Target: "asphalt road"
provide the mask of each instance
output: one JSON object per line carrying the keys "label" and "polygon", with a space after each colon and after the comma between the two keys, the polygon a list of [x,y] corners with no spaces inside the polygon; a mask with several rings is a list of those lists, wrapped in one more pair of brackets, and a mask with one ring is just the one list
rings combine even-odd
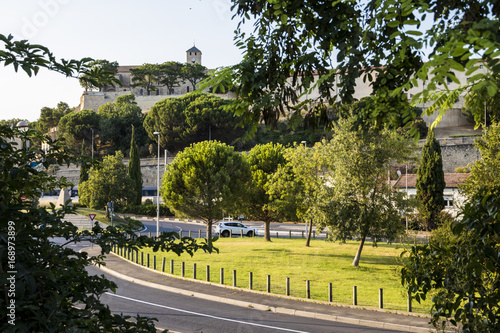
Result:
{"label": "asphalt road", "polygon": [[[302,317],[287,315],[224,304],[140,286],[105,274],[107,278],[115,282],[119,287],[116,294],[108,293],[102,296],[101,300],[108,305],[116,313],[121,313],[133,316],[138,315],[158,318],[157,327],[176,332],[201,332],[205,333],[236,332],[291,332],[346,333],[350,332],[357,333],[380,333],[389,331],[363,326],[359,326]],[[89,266],[88,271],[93,274],[103,274],[98,268]]]}
{"label": "asphalt road", "polygon": [[[169,231],[182,232],[182,236],[189,236],[190,231],[193,238],[199,238],[197,237],[206,238],[206,225],[201,223],[173,222],[165,222],[160,219],[160,231]],[[305,229],[304,225],[300,225],[277,223],[271,223],[270,229],[272,238],[275,238],[277,233],[280,238],[290,238],[290,231],[292,234],[292,238],[302,238],[302,233]],[[156,230],[156,221],[152,220],[140,220],[146,228],[142,233],[150,233],[155,236]],[[257,229],[258,237],[264,237],[264,223],[262,222],[243,221],[244,224]],[[323,239],[327,236],[323,233],[315,236]],[[236,235],[232,237],[239,237]]]}
{"label": "asphalt road", "polygon": [[[118,285],[117,294],[110,292],[103,295],[100,299],[108,305],[114,313],[121,313],[132,316],[138,315],[153,317],[158,319],[156,327],[175,332],[201,332],[205,333],[236,332],[260,332],[264,333],[273,332],[363,333],[399,332],[374,328],[288,315],[224,304],[141,286],[106,274],[97,267],[91,266],[86,269],[91,274],[103,274]],[[78,251],[91,245],[89,242],[73,243],[67,245]],[[65,241],[61,238],[54,238],[55,242],[61,244]]]}

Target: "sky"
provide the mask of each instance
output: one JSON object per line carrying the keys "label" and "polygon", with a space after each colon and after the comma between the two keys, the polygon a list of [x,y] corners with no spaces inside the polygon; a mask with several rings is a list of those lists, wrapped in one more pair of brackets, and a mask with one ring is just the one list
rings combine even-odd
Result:
{"label": "sky", "polygon": [[[194,45],[202,51],[202,65],[211,68],[236,64],[242,59],[241,51],[234,44],[234,31],[238,23],[238,19],[232,20],[231,0],[99,0],[24,0],[18,1],[0,0],[0,33],[5,35],[12,34],[16,40],[26,39],[31,43],[41,44],[49,48],[57,58],[76,59],[87,57],[116,61],[121,65],[140,65],[146,63],[162,63],[166,61],[186,62],[186,50]],[[41,107],[56,107],[60,101],[66,102],[70,107],[78,106],[83,89],[76,78],[67,78],[63,75],[42,69],[37,76],[31,78],[22,71],[16,73],[12,66],[4,67],[0,65],[0,119],[22,118],[32,122],[39,118]]]}

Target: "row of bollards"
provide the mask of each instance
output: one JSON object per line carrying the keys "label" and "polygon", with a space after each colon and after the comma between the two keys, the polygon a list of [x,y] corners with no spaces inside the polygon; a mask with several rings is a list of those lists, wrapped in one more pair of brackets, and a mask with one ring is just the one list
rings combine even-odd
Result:
{"label": "row of bollards", "polygon": [[[150,268],[150,254],[146,253],[146,259],[144,262],[144,253],[137,250],[128,249],[121,247],[114,246],[114,252],[119,255],[137,264]],[[384,308],[383,288],[379,288],[379,302],[378,307],[382,309]],[[357,286],[353,286],[353,305],[358,306],[358,293]],[[332,283],[328,283],[328,302],[333,302],[333,288]],[[271,275],[266,275],[266,291],[271,294]],[[286,296],[290,296],[290,278],[287,277],[285,281],[285,292]],[[306,300],[311,298],[310,280],[306,280]],[[232,286],[237,287],[237,271],[233,269],[232,276]],[[407,307],[407,311],[412,312],[411,294],[408,292]],[[249,271],[249,283],[248,288],[253,291],[253,273]],[[224,285],[224,268],[220,268],[220,278],[219,283]],[[210,283],[210,266],[206,265],[206,281]],[[180,276],[185,278],[185,262],[181,262],[181,269]],[[196,263],[193,263],[193,279],[197,280],[197,267]],[[161,272],[165,272],[166,264],[166,257],[162,258]],[[174,260],[170,259],[170,274],[174,275]],[[156,260],[156,255],[153,255],[153,261],[152,268],[157,271]]]}

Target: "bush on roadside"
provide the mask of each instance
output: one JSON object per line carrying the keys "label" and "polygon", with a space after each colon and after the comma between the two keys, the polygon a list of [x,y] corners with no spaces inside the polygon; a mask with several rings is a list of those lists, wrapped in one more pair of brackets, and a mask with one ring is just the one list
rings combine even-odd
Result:
{"label": "bush on roadside", "polygon": [[[409,229],[418,231],[427,230],[427,229],[424,222],[419,213],[415,213],[414,215],[408,217],[408,219]],[[443,210],[444,211],[441,211],[436,222],[437,227],[436,229],[440,228],[442,226],[448,225],[450,224],[455,220],[453,216],[448,212]]]}
{"label": "bush on roadside", "polygon": [[[118,212],[138,215],[149,216],[153,217],[157,215],[157,204],[148,204],[146,205],[129,205],[119,208]],[[174,215],[165,204],[160,204],[160,216],[174,216]]]}

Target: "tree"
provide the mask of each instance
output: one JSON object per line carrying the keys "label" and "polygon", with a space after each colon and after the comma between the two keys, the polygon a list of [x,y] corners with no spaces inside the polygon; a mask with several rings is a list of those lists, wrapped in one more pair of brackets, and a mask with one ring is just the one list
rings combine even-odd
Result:
{"label": "tree", "polygon": [[277,168],[276,172],[272,174],[266,187],[270,199],[269,206],[271,210],[287,219],[305,222],[308,226],[307,230],[306,247],[310,246],[313,225],[324,218],[323,210],[321,209],[324,199],[324,178],[320,177],[321,171],[321,165],[319,161],[318,151],[309,149],[304,145],[287,148],[284,153],[286,163],[282,164]]}
{"label": "tree", "polygon": [[96,208],[101,209],[106,206],[107,202],[114,202],[115,207],[125,206],[134,202],[137,194],[134,192],[135,182],[129,177],[127,168],[123,163],[123,155],[119,150],[113,155],[105,156],[101,164],[97,166],[92,167],[89,172],[89,179],[79,186],[79,202],[90,208]]}
{"label": "tree", "polygon": [[186,105],[184,112],[186,116],[187,129],[184,137],[188,138],[195,142],[207,140],[216,140],[233,146],[244,134],[245,130],[243,126],[239,126],[241,122],[241,118],[226,110],[225,107],[228,103],[228,100],[209,94],[194,94],[193,98],[190,103]]}
{"label": "tree", "polygon": [[[143,236],[138,237],[132,224],[103,229],[97,224],[90,230],[79,230],[72,224],[64,219],[65,214],[75,212],[68,206],[56,210],[53,205],[48,209],[34,205],[39,195],[39,188],[54,190],[68,185],[65,181],[35,170],[29,164],[36,159],[48,169],[50,160],[68,164],[76,161],[64,153],[61,146],[46,140],[43,134],[32,129],[25,133],[0,125],[0,185],[0,277],[4,282],[0,287],[0,305],[3,309],[0,330],[4,332],[62,332],[75,331],[98,332],[156,332],[153,319],[138,316],[132,321],[130,316],[112,313],[108,306],[99,300],[104,293],[116,291],[117,285],[103,276],[89,275],[85,268],[90,265],[104,265],[104,255],[110,252],[113,245],[128,246],[133,249],[150,246],[157,250],[193,253],[198,249],[207,249],[205,245],[188,238],[180,242],[174,233],[162,234],[158,240]],[[90,256],[84,251],[76,251],[72,248],[59,245],[52,240],[56,237],[64,239],[63,245],[86,240],[102,248],[98,256]],[[49,153],[27,149],[19,149],[10,142],[16,137],[45,142],[51,146]],[[12,295],[13,287],[15,283],[15,296]],[[26,196],[26,200],[22,201],[20,196]],[[10,309],[15,306],[15,315]]]}
{"label": "tree", "polygon": [[4,119],[0,120],[0,126],[7,126],[11,128],[15,127],[20,121],[24,121],[28,123],[29,123],[27,119],[13,118],[12,119],[6,120]]}
{"label": "tree", "polygon": [[[421,117],[422,109],[417,107],[413,107],[409,104],[405,105],[406,109],[404,112],[392,114],[391,119],[383,118],[389,115],[383,112],[379,115],[377,112],[373,112],[377,107],[376,100],[369,96],[349,104],[345,104],[338,108],[337,117],[342,117],[347,118],[352,117],[355,122],[355,126],[369,130],[377,123],[376,129],[379,129],[384,126],[393,129],[398,129],[401,131],[406,131],[415,136],[416,133],[418,133],[417,137],[427,136],[427,126]],[[399,102],[392,97],[392,104],[397,105]],[[404,114],[408,118],[402,118]]]}
{"label": "tree", "polygon": [[439,219],[439,215],[444,207],[444,200],[443,193],[446,186],[444,176],[441,152],[440,144],[436,139],[434,135],[434,131],[430,129],[425,143],[422,149],[421,160],[418,168],[416,185],[417,191],[417,199],[419,203],[419,212],[424,224],[424,227],[429,230],[436,228]]}
{"label": "tree", "polygon": [[500,263],[499,259],[500,253],[498,245],[500,241],[500,189],[497,185],[487,189],[479,189],[467,203],[461,213],[462,218],[454,222],[448,230],[446,237],[431,237],[428,244],[422,245],[416,245],[401,255],[405,258],[405,264],[402,270],[402,282],[415,299],[419,302],[426,299],[427,295],[432,295],[431,323],[437,328],[441,322],[443,330],[445,323],[442,319],[447,319],[454,325],[461,323],[463,332],[498,332],[500,328],[500,313],[498,309],[498,300],[500,296]]}
{"label": "tree", "polygon": [[235,117],[232,113],[225,110],[224,106],[228,104],[227,100],[208,94],[191,93],[178,98],[166,98],[156,103],[147,115],[144,121],[144,126],[151,140],[156,140],[155,132],[160,132],[160,145],[167,148],[170,152],[179,151],[193,143],[210,139],[218,140],[228,144],[234,144],[238,138],[243,135],[244,129],[240,129],[236,128],[241,120],[239,117]]}
{"label": "tree", "polygon": [[461,189],[470,199],[472,197],[482,189],[486,193],[491,194],[494,188],[500,187],[500,125],[497,123],[493,123],[488,129],[487,134],[476,140],[475,147],[481,152],[481,159],[476,161],[471,167],[470,176],[465,181]]}
{"label": "tree", "polygon": [[161,74],[161,78],[159,83],[165,85],[167,89],[167,94],[170,95],[174,88],[174,87],[179,86],[180,81],[182,78],[182,69],[185,65],[178,62],[170,61],[164,63],[160,65]]}
{"label": "tree", "polygon": [[161,74],[160,71],[160,66],[157,64],[144,64],[144,65],[129,69],[132,75],[132,87],[142,87],[146,89],[147,96],[149,96],[152,91],[156,91],[157,87],[154,85],[159,82]]}
{"label": "tree", "polygon": [[[80,167],[79,180],[79,184],[81,184],[86,181],[87,181],[89,177],[88,173],[89,171],[89,167],[87,163],[82,159]],[[82,141],[81,153],[82,157],[86,155],[85,152],[85,140]]]}
{"label": "tree", "polygon": [[327,185],[324,207],[326,217],[323,223],[319,223],[320,227],[328,227],[328,235],[330,239],[343,241],[350,239],[359,238],[360,243],[352,265],[358,267],[365,240],[369,237],[376,243],[379,239],[395,240],[403,230],[403,226],[401,222],[401,210],[410,208],[404,194],[393,189],[387,178],[390,165],[407,163],[412,157],[414,147],[409,139],[402,136],[395,131],[385,129],[381,131],[367,130],[359,130],[347,121],[342,121],[335,129],[335,133],[331,141],[319,147],[323,162],[324,178]]}
{"label": "tree", "polygon": [[[465,114],[470,115],[475,123],[475,130],[480,126],[486,127],[493,122],[500,123],[500,91],[491,97],[488,88],[489,86],[485,86],[479,89],[471,91],[465,98]],[[498,86],[500,86],[500,75],[496,75],[493,82]]]}
{"label": "tree", "polygon": [[[255,28],[251,34],[240,26],[236,29],[235,44],[244,52],[242,63],[215,71],[213,79],[206,86],[224,85],[228,87],[237,86],[236,99],[231,103],[234,111],[257,124],[263,119],[268,125],[273,125],[281,117],[292,115],[301,118],[309,115],[321,119],[329,126],[329,120],[315,111],[315,104],[323,102],[352,103],[357,78],[370,82],[377,107],[368,111],[374,118],[395,119],[409,110],[403,92],[418,85],[417,78],[426,82],[421,92],[415,95],[413,101],[434,99],[434,106],[424,111],[428,115],[440,109],[442,114],[462,92],[473,91],[487,86],[489,96],[494,96],[500,88],[492,79],[500,70],[497,51],[500,47],[500,12],[497,5],[487,0],[476,0],[472,5],[467,2],[445,2],[432,0],[403,2],[394,0],[297,2],[280,0],[275,1],[245,0],[233,2],[232,10],[241,18],[240,25],[252,18]],[[468,83],[454,91],[450,91],[447,79],[459,84],[458,74],[465,74],[471,78]],[[319,89],[319,100],[310,100],[308,93],[313,89]],[[428,29],[422,25],[427,17],[432,17],[433,23]],[[403,114],[405,124],[411,121],[407,114]],[[489,69],[484,74],[480,70],[482,65]],[[375,123],[381,129],[385,124]],[[438,89],[443,93],[433,94]]]}
{"label": "tree", "polygon": [[132,124],[132,135],[130,147],[130,157],[128,167],[128,176],[132,179],[134,183],[134,187],[135,199],[133,200],[133,204],[140,205],[142,202],[142,190],[143,184],[141,168],[140,162],[139,149],[135,140],[134,131],[134,127]]}
{"label": "tree", "polygon": [[195,91],[196,89],[196,85],[200,82],[207,77],[206,70],[207,72],[207,68],[197,63],[193,63],[195,64],[188,64],[184,65],[181,69],[182,77],[185,81],[186,80],[191,83],[192,87],[192,90]]}
{"label": "tree", "polygon": [[56,108],[44,107],[41,109],[40,116],[37,122],[36,128],[43,133],[48,133],[52,127],[57,127],[59,122],[62,117],[74,111],[74,108],[70,108],[68,104],[64,102],[59,102]]}
{"label": "tree", "polygon": [[58,127],[58,138],[64,139],[64,147],[78,151],[83,140],[90,142],[92,141],[92,128],[97,129],[99,128],[99,115],[92,110],[80,110],[82,111],[68,113],[60,119]]}
{"label": "tree", "polygon": [[117,85],[122,86],[121,81],[116,77],[118,66],[118,61],[110,62],[107,60],[97,60],[90,62],[89,66],[90,66],[89,70],[82,74],[79,78],[80,85],[85,88],[85,91],[94,89],[98,89],[100,92],[103,91],[106,86],[113,86]]}
{"label": "tree", "polygon": [[84,58],[80,60],[66,60],[64,59],[58,60],[47,47],[37,44],[31,44],[26,40],[16,41],[12,35],[6,36],[0,33],[0,41],[3,43],[4,49],[0,51],[0,63],[4,63],[5,66],[12,65],[16,73],[20,67],[28,76],[37,75],[41,68],[45,68],[49,70],[61,73],[67,76],[73,76],[77,73],[85,73],[90,67],[90,63],[94,60],[91,58]]}
{"label": "tree", "polygon": [[279,144],[269,143],[265,145],[257,145],[249,151],[248,162],[250,167],[252,182],[248,190],[249,194],[245,203],[247,207],[246,212],[250,219],[265,222],[265,237],[266,241],[271,241],[270,232],[270,223],[274,221],[279,221],[282,217],[277,210],[273,210],[270,206],[273,199],[267,192],[272,175],[276,172],[279,166],[285,164],[286,160],[284,156],[284,147]]}
{"label": "tree", "polygon": [[248,164],[244,155],[235,152],[233,148],[216,141],[204,141],[192,145],[178,154],[172,163],[168,165],[167,171],[163,178],[160,193],[167,206],[175,212],[176,216],[187,216],[203,220],[207,225],[207,233],[208,247],[212,246],[212,232],[213,222],[221,218],[225,212],[227,214],[239,212],[244,199],[244,194],[250,180],[250,172]]}
{"label": "tree", "polygon": [[[103,229],[97,225],[91,230],[80,231],[72,224],[63,220],[64,214],[70,212],[70,208],[66,206],[56,211],[53,205],[50,210],[35,207],[41,189],[53,190],[68,186],[64,179],[58,179],[31,167],[31,162],[36,161],[48,169],[50,160],[69,164],[76,161],[65,154],[61,144],[50,142],[40,133],[32,130],[22,133],[7,126],[0,126],[0,204],[0,279],[11,283],[3,283],[1,289],[0,306],[5,309],[6,319],[1,321],[0,328],[1,332],[22,331],[29,332],[40,331],[65,332],[69,331],[110,332],[138,331],[147,332],[157,332],[152,319],[138,316],[131,321],[129,316],[112,314],[108,306],[101,303],[100,298],[105,292],[116,291],[116,284],[101,276],[90,276],[85,269],[89,265],[102,265],[105,254],[109,253],[113,245],[124,246],[135,249],[147,246],[155,250],[172,251],[178,254],[185,252],[192,254],[199,249],[208,250],[206,244],[184,237],[181,243],[175,240],[179,237],[174,233],[164,233],[157,239],[136,235],[134,226],[130,223],[116,228],[110,227]],[[40,45],[33,45],[24,40],[19,42],[0,34],[5,49],[0,51],[0,61],[7,65],[13,65],[15,70],[20,66],[28,75],[37,74],[40,68],[45,68],[69,75],[80,69],[89,60],[57,60],[48,49]],[[84,251],[78,252],[64,245],[85,239],[100,247],[101,255],[91,257]],[[47,151],[34,151],[34,145],[27,149],[19,149],[11,143],[14,138],[46,143],[52,148]],[[61,247],[52,241],[54,237],[61,237],[67,241]],[[16,287],[16,297],[9,295],[12,282]],[[8,310],[15,301],[15,316]],[[10,259],[15,245],[15,260]],[[26,202],[21,200],[22,195],[26,197]]]}
{"label": "tree", "polygon": [[106,147],[108,154],[118,150],[125,152],[131,147],[127,146],[131,139],[131,126],[135,127],[135,138],[138,145],[141,146],[145,144],[147,140],[146,131],[144,130],[143,123],[145,117],[137,103],[133,94],[119,96],[115,102],[111,102],[101,105],[98,110],[100,132],[99,137],[102,146]]}

